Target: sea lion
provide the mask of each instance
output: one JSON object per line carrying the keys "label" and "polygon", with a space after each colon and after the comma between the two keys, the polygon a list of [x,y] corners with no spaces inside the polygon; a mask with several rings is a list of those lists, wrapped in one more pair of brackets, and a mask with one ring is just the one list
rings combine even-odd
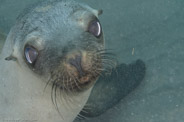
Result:
{"label": "sea lion", "polygon": [[[113,70],[111,75],[105,75],[103,72],[101,75],[106,77],[100,77],[97,81],[88,101],[87,104],[84,108],[80,114],[81,115],[87,117],[92,117],[97,116],[101,114],[116,104],[124,97],[129,94],[129,92],[133,91],[140,83],[144,77],[145,73],[145,66],[143,62],[139,60],[132,64],[128,65],[122,64],[119,65]],[[41,7],[36,9],[37,12],[46,12],[51,6],[49,5],[47,6]],[[56,110],[57,108],[59,113],[60,112],[56,101],[53,99],[54,100],[53,102],[56,106]],[[10,60],[16,60],[14,56],[13,58],[12,56],[6,59]],[[97,14],[96,17],[103,11],[97,11],[99,12],[94,12],[94,14]],[[4,122],[6,120],[13,120],[11,119],[3,118]],[[31,50],[33,49],[29,47],[28,49],[34,52],[34,50]],[[89,107],[90,107],[90,109],[86,109],[86,106]],[[30,64],[32,60],[28,60],[28,61]],[[28,54],[26,58],[30,58]],[[104,104],[101,105],[99,104],[103,102]],[[96,31],[92,31],[93,34]],[[90,9],[93,11],[96,11],[94,10]],[[66,97],[65,94],[64,97]],[[36,118],[35,121],[37,121]],[[108,96],[107,94],[108,92]]]}
{"label": "sea lion", "polygon": [[103,66],[106,62],[105,58],[104,39],[101,25],[98,19],[98,15],[101,14],[101,11],[95,10],[86,5],[71,1],[53,0],[55,1],[45,1],[31,7],[21,14],[12,28],[7,38],[0,57],[0,82],[1,86],[0,91],[0,108],[1,121],[21,121],[68,122],[72,122],[85,104],[90,94],[92,88],[95,82],[103,70]]}

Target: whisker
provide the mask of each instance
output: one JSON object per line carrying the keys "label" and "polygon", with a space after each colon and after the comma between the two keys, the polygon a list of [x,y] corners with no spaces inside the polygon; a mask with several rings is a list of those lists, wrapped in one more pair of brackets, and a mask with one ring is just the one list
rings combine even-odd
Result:
{"label": "whisker", "polygon": [[79,112],[78,117],[79,115],[82,119],[86,119],[87,117],[86,118],[83,114],[82,116]]}
{"label": "whisker", "polygon": [[[57,102],[57,88],[58,90],[56,83],[58,81],[55,80],[52,86],[51,95],[52,103],[53,103],[55,108],[58,112],[62,118],[63,118],[63,117],[59,110]],[[53,97],[53,95],[54,95],[54,96]]]}
{"label": "whisker", "polygon": [[77,86],[79,89],[79,90],[83,90],[82,89],[78,84],[77,81],[80,82],[78,78],[75,78],[74,81],[75,81]]}
{"label": "whisker", "polygon": [[48,85],[51,81],[51,77],[50,77],[45,86],[43,91],[45,92],[46,89]]}
{"label": "whisker", "polygon": [[[60,98],[61,102],[62,104],[63,102],[63,105],[67,107],[67,105],[65,103],[66,99],[67,100],[65,96],[65,92],[66,92],[63,88],[59,88],[63,91],[61,95],[61,91],[59,92],[60,94],[59,95],[61,99]],[[64,76],[63,75],[63,77],[64,77]]]}
{"label": "whisker", "polygon": [[[68,101],[67,101],[68,106],[70,107],[70,109],[72,108],[71,104],[73,104],[74,103],[73,100],[70,95],[67,95]],[[71,92],[69,88],[67,88],[67,94],[71,93]],[[69,81],[68,81],[68,76],[67,76],[67,84]],[[70,103],[71,103],[71,104]]]}
{"label": "whisker", "polygon": [[69,82],[68,75],[66,80],[67,88],[67,92],[71,92],[69,86]]}
{"label": "whisker", "polygon": [[90,112],[87,112],[87,108],[85,111],[84,107],[81,111],[82,112],[88,114]]}
{"label": "whisker", "polygon": [[102,49],[95,51],[98,52],[104,52],[113,51],[115,49],[109,49],[105,48],[107,49]]}
{"label": "whisker", "polygon": [[74,76],[70,74],[70,75],[73,79],[78,89],[81,90],[81,88],[78,84],[75,77]]}

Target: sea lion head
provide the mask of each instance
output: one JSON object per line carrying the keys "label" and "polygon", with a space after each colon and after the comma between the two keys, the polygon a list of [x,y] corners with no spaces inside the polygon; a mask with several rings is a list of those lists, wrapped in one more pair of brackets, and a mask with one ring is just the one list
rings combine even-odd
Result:
{"label": "sea lion head", "polygon": [[98,18],[98,16],[102,11],[95,10],[85,5],[77,3],[73,1],[56,1],[54,2],[44,2],[40,5],[31,8],[19,16],[15,25],[13,28],[14,35],[12,40],[13,48],[11,56],[6,58],[6,60],[16,60],[21,67],[24,67],[46,81],[47,84],[52,84],[52,88],[56,87],[66,91],[74,92],[78,92],[83,91],[87,89],[93,85],[99,76],[103,68],[103,63],[104,40],[102,28]]}

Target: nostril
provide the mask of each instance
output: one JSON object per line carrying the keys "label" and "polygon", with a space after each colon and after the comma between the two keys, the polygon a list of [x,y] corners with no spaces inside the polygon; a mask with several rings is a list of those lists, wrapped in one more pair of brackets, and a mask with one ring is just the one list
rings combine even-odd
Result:
{"label": "nostril", "polygon": [[79,75],[80,77],[85,76],[85,73],[82,68],[81,63],[81,56],[77,55],[76,57],[75,55],[75,59],[71,58],[70,60],[69,58],[69,64],[70,64],[76,68],[79,73]]}

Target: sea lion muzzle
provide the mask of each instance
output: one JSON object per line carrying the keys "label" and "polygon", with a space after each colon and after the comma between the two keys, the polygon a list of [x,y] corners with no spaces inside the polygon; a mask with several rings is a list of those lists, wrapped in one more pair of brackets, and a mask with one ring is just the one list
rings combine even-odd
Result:
{"label": "sea lion muzzle", "polygon": [[70,58],[72,59],[69,59],[69,63],[76,68],[79,73],[79,77],[81,77],[85,76],[86,73],[83,71],[81,64],[81,56],[80,55],[76,55],[74,59]]}
{"label": "sea lion muzzle", "polygon": [[[95,71],[93,68],[101,67],[101,64],[96,65],[94,59],[95,56],[90,55],[90,53],[85,51],[78,52],[76,51],[69,53],[66,57],[66,61],[64,62],[64,66],[67,72],[68,77],[71,77],[76,82],[75,85],[76,85],[82,88],[94,83],[93,81],[95,81],[98,77],[99,76]],[[100,59],[100,58],[98,59],[99,61]],[[72,82],[72,81],[73,80],[69,81]],[[97,58],[95,58],[96,59],[97,61]],[[61,82],[63,82],[62,80]]]}

